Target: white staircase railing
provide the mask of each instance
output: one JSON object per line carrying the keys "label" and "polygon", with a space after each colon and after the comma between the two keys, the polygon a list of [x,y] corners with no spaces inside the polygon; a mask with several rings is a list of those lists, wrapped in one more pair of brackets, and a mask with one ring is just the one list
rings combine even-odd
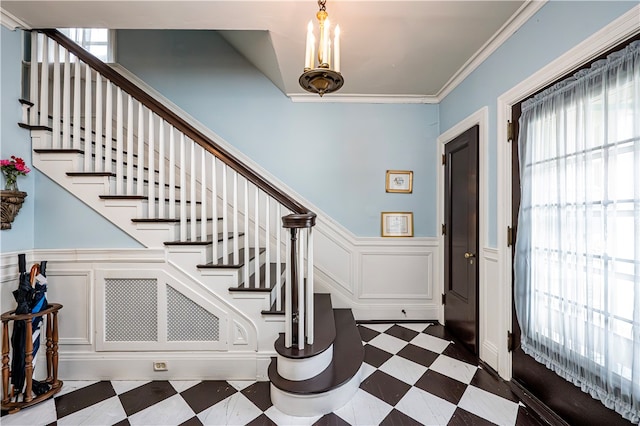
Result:
{"label": "white staircase railing", "polygon": [[[32,31],[31,44],[29,125],[52,129],[51,146],[41,148],[74,152],[85,155],[80,169],[70,171],[111,177],[109,196],[137,198],[147,203],[146,217],[139,219],[175,222],[180,242],[212,242],[211,263],[221,265],[243,265],[244,286],[274,288],[276,310],[285,309],[285,338],[287,347],[313,344],[313,228],[316,215],[268,182],[165,106],[111,68],[94,57],[56,30]],[[264,256],[263,268],[258,261],[263,250]],[[285,264],[286,278],[280,273]],[[256,261],[251,262],[252,251]]]}

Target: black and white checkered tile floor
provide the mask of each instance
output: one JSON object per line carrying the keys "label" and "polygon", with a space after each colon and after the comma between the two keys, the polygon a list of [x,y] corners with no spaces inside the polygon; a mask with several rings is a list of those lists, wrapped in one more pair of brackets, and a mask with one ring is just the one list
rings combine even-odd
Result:
{"label": "black and white checkered tile floor", "polygon": [[477,359],[450,338],[443,326],[423,324],[363,324],[359,328],[365,349],[365,362],[362,369],[362,383],[354,398],[342,408],[324,416],[304,418],[285,415],[271,404],[269,382],[239,381],[164,381],[142,382],[131,381],[65,382],[62,390],[55,398],[11,415],[4,413],[0,421],[4,425],[283,425],[540,425],[535,416],[528,411],[509,390],[509,386],[478,366]]}

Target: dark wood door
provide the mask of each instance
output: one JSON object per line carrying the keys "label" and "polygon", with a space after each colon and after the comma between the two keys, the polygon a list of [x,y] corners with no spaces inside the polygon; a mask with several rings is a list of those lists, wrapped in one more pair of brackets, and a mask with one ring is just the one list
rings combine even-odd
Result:
{"label": "dark wood door", "polygon": [[478,354],[478,190],[478,144],[479,126],[474,126],[449,143],[445,147],[445,298],[444,316],[446,328],[475,354]]}

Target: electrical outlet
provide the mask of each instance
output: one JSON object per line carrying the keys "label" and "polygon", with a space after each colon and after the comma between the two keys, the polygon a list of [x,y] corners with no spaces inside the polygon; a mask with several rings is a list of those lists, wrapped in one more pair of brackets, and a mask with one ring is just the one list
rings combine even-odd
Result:
{"label": "electrical outlet", "polygon": [[153,362],[153,367],[154,371],[168,371],[168,366],[167,362],[161,361],[157,361]]}

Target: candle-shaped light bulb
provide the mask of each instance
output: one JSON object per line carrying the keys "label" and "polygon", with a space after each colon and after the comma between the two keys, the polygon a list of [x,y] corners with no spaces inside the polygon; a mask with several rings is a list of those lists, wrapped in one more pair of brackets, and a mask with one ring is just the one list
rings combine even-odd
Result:
{"label": "candle-shaped light bulb", "polygon": [[309,59],[310,67],[311,69],[316,68],[315,65],[315,56],[314,58],[315,52],[315,45],[316,41],[314,36],[312,33],[311,38],[311,42],[310,46]]}
{"label": "candle-shaped light bulb", "polygon": [[327,18],[324,24],[324,42],[322,59],[322,63],[328,63],[329,61],[329,55],[330,33],[330,20],[328,19]]}
{"label": "candle-shaped light bulb", "polygon": [[334,69],[336,72],[340,72],[340,29],[339,25],[337,25],[334,31]]}
{"label": "candle-shaped light bulb", "polygon": [[312,42],[313,36],[313,25],[311,21],[309,21],[306,41],[305,60],[305,66],[304,64],[305,69],[311,68],[313,64],[312,53],[311,53],[313,41]]}

